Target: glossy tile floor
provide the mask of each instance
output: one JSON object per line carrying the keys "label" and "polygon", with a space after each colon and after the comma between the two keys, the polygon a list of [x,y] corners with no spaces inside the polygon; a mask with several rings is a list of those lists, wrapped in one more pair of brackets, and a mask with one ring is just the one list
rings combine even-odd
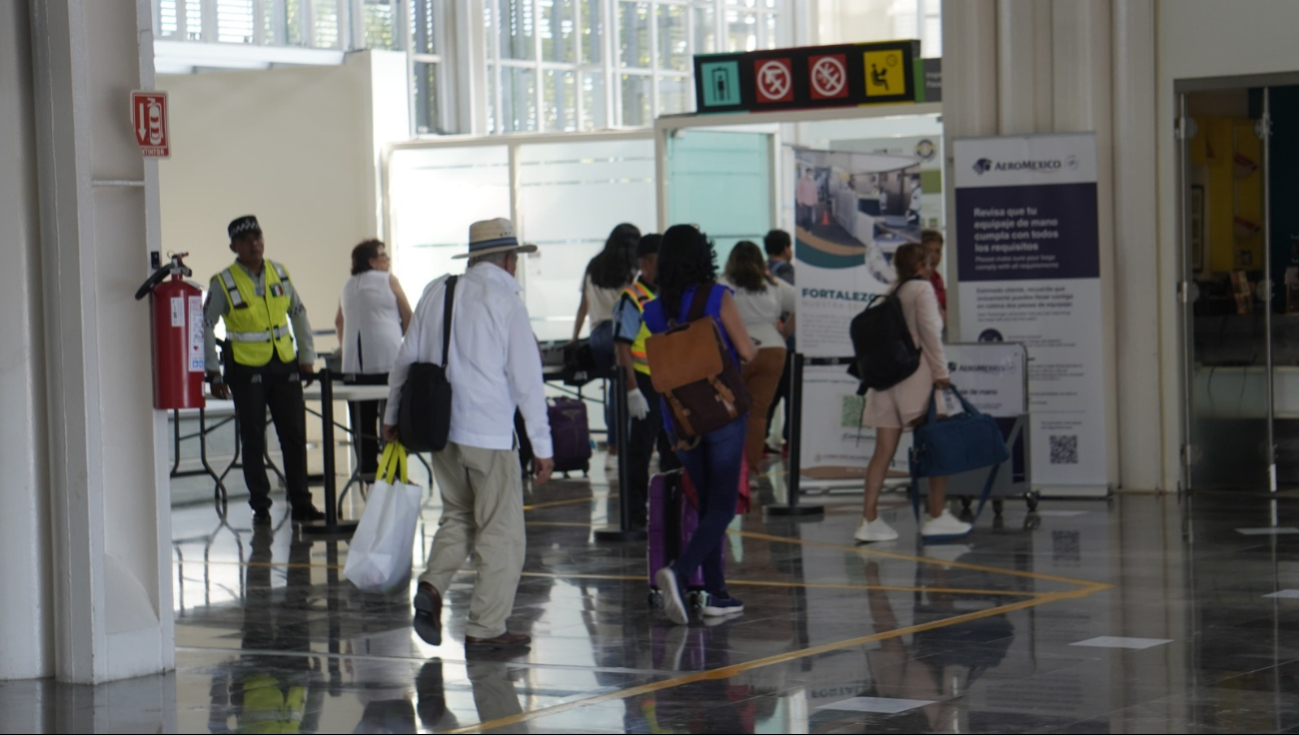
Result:
{"label": "glossy tile floor", "polygon": [[[1257,495],[1210,494],[1184,499],[1121,495],[1112,501],[1044,501],[1036,515],[1012,501],[999,522],[986,512],[968,545],[920,548],[910,539],[915,525],[898,494],[886,516],[903,531],[903,541],[867,548],[852,545],[859,495],[814,496],[827,510],[822,519],[765,518],[758,509],[737,521],[728,543],[732,589],[747,605],[741,617],[674,628],[647,605],[643,543],[595,544],[591,533],[617,511],[602,469],[590,479],[559,482],[528,494],[529,554],[511,628],[535,637],[526,653],[467,656],[460,643],[471,576],[463,574],[449,595],[447,643],[430,648],[411,634],[409,594],[387,597],[359,593],[340,576],[348,544],[295,538],[288,524],[253,531],[247,509],[232,504],[228,524],[207,505],[175,510],[176,673],[92,689],[33,682],[0,685],[0,728],[5,731],[202,732],[817,732],[1299,732],[1299,534],[1250,532],[1273,527],[1269,502]],[[420,566],[440,511],[430,497],[417,540],[416,564]],[[1278,508],[1280,527],[1299,527],[1299,501],[1284,498]],[[782,489],[776,471],[764,479],[759,498],[769,501]]]}

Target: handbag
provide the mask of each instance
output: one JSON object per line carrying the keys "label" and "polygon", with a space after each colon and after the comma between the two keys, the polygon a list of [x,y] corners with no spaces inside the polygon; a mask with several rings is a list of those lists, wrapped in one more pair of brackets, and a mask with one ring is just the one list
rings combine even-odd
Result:
{"label": "handbag", "polygon": [[716,321],[705,313],[710,294],[701,294],[697,288],[692,295],[690,306],[683,325],[671,319],[666,332],[649,337],[645,342],[652,383],[667,404],[671,430],[678,449],[692,449],[704,434],[727,425],[749,410],[752,400],[739,368],[726,345]]}
{"label": "handbag", "polygon": [[399,437],[406,450],[415,452],[442,451],[448,442],[452,408],[452,387],[446,376],[451,339],[454,296],[458,276],[449,276],[445,287],[443,329],[443,347],[441,364],[418,362],[411,365],[400,398],[398,426]]}
{"label": "handbag", "polygon": [[350,543],[344,571],[344,576],[360,589],[367,592],[390,593],[403,589],[408,583],[412,566],[412,548],[419,518],[422,489],[407,482],[407,451],[399,442],[389,442],[382,453],[376,482],[370,491],[364,512]]}
{"label": "handbag", "polygon": [[915,429],[909,459],[913,508],[918,519],[919,515],[919,478],[954,475],[985,467],[992,467],[984,485],[975,515],[981,512],[989,496],[1000,467],[1010,457],[1002,432],[993,418],[978,411],[954,386],[951,390],[963,406],[963,413],[939,420],[937,416],[937,387],[932,391],[926,421]]}

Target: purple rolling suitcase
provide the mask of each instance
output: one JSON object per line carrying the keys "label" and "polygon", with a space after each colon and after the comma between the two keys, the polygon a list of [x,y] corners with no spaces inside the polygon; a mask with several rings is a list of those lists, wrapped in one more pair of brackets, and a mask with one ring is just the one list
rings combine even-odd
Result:
{"label": "purple rolling suitcase", "polygon": [[[681,469],[671,472],[654,475],[651,479],[648,492],[649,498],[648,537],[647,550],[651,605],[661,606],[661,593],[654,580],[659,570],[676,559],[695,531],[698,524],[697,510],[684,493]],[[687,593],[691,599],[690,604],[699,604],[704,585],[702,567],[696,569],[687,582]]]}
{"label": "purple rolling suitcase", "polygon": [[573,471],[589,472],[592,453],[586,404],[581,400],[564,398],[554,398],[548,409],[548,414],[554,453],[555,472],[567,473]]}

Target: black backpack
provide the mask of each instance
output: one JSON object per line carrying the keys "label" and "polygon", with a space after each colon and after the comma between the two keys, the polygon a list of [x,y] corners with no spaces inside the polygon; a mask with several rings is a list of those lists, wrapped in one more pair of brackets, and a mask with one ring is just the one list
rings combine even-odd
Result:
{"label": "black backpack", "polygon": [[855,361],[847,371],[860,381],[858,395],[864,394],[868,389],[885,390],[901,382],[916,372],[920,365],[921,353],[911,336],[897,293],[906,282],[902,282],[889,293],[875,299],[850,323],[850,335],[853,345]]}

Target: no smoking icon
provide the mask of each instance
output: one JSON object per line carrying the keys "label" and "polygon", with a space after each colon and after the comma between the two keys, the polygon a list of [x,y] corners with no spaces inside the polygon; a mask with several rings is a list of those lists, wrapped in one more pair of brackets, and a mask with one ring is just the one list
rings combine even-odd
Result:
{"label": "no smoking icon", "polygon": [[757,101],[764,103],[787,102],[793,100],[793,86],[792,63],[787,57],[778,59],[760,59],[755,61],[755,80],[757,92]]}
{"label": "no smoking icon", "polygon": [[818,100],[847,98],[848,94],[847,64],[845,55],[837,55],[813,56],[808,59],[809,67],[811,97]]}

